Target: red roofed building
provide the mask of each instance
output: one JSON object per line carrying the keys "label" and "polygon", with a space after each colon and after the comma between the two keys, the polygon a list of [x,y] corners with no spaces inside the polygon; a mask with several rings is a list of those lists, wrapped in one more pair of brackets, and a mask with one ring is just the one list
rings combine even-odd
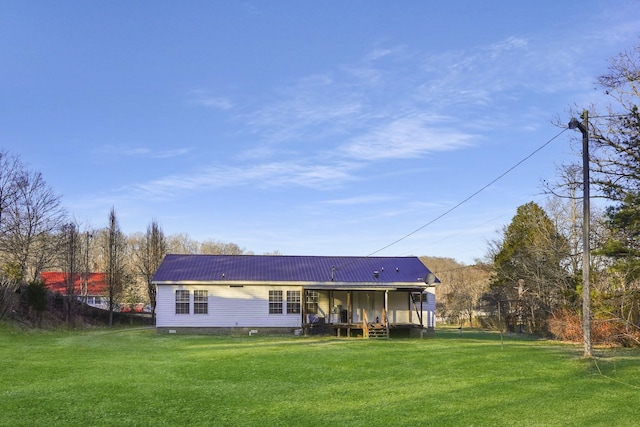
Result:
{"label": "red roofed building", "polygon": [[[84,301],[89,305],[101,308],[108,308],[108,287],[105,273],[89,273],[87,277],[86,274],[73,274],[74,294],[79,300]],[[69,273],[63,272],[41,272],[41,280],[44,282],[47,289],[54,293],[59,293],[63,295],[67,295]]]}

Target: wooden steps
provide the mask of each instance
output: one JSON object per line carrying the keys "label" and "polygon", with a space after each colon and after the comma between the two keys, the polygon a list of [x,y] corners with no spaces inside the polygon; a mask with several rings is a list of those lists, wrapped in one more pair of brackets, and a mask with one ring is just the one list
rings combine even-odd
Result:
{"label": "wooden steps", "polygon": [[[389,338],[389,334],[388,329],[385,324],[378,323],[378,322],[369,324],[368,321],[366,310],[363,310],[363,338]],[[386,312],[384,307],[382,312],[383,316],[383,319],[386,320]]]}
{"label": "wooden steps", "polygon": [[376,324],[372,324],[368,325],[367,330],[368,328],[368,338],[378,339],[379,338],[389,338],[388,330],[387,329],[384,325],[378,323]]}

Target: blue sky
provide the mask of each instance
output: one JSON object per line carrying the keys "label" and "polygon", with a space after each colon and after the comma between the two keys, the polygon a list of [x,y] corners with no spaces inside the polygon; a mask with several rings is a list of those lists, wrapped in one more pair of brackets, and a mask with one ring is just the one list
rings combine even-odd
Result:
{"label": "blue sky", "polygon": [[106,227],[109,210],[114,207],[124,232],[142,231],[156,218],[166,234],[186,233],[194,239],[229,241],[257,254],[276,251],[294,255],[422,255],[450,257],[467,264],[485,255],[488,241],[514,216],[517,207],[532,200],[544,204],[540,180],[554,180],[559,163],[576,159],[572,143],[580,134],[566,132],[509,174],[442,218],[434,220],[499,176],[562,131],[551,123],[557,118],[569,122],[568,108],[602,101],[595,87],[595,77],[606,72],[609,59],[640,42],[640,2],[636,0],[538,1],[175,1],[1,1],[0,6],[0,147],[18,155],[33,169],[41,172],[74,218],[85,227]]}

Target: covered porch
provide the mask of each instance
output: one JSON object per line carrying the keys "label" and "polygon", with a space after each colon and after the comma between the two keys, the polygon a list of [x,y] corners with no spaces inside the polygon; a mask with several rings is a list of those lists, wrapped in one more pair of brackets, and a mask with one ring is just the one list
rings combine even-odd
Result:
{"label": "covered porch", "polygon": [[[324,334],[342,337],[387,338],[391,336],[410,336],[421,335],[426,330],[432,330],[435,322],[435,294],[426,292],[426,286],[405,287],[366,287],[354,288],[352,284],[348,287],[333,286],[329,287],[307,287],[303,289],[303,296],[301,305],[303,330],[305,335]],[[432,295],[431,301],[428,295]]]}

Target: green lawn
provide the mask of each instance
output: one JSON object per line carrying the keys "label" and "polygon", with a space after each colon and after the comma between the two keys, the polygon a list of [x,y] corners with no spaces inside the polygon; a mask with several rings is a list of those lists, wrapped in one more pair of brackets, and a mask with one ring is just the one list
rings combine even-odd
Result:
{"label": "green lawn", "polygon": [[581,347],[519,337],[506,337],[502,346],[499,334],[441,329],[428,338],[380,340],[290,337],[231,337],[159,335],[152,329],[127,329],[72,332],[19,331],[0,323],[0,426],[98,426],[102,425],[269,426],[470,426],[474,425],[569,426],[634,426],[640,423],[640,350],[598,349],[594,360],[583,360]]}

